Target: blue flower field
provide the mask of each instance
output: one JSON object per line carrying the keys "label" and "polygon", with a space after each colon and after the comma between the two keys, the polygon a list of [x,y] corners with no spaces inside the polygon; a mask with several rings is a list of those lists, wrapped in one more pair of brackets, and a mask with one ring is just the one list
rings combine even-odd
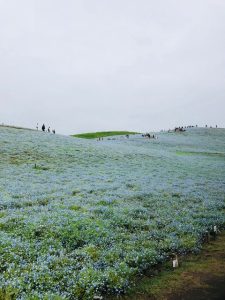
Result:
{"label": "blue flower field", "polygon": [[135,277],[169,259],[173,253],[182,254],[200,251],[205,232],[211,230],[215,224],[220,229],[225,228],[225,129],[213,128],[190,128],[185,132],[171,133],[163,132],[158,134],[158,139],[147,139],[138,134],[127,138],[122,136],[101,141],[82,139],[45,133],[37,131],[0,127],[0,298],[28,300],[45,299],[92,299],[96,296],[118,295],[125,292],[132,284]]}

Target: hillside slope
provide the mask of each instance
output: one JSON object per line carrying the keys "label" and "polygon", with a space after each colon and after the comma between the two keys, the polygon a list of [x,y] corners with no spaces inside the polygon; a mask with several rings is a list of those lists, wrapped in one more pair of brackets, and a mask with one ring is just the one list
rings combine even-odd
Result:
{"label": "hillside slope", "polygon": [[225,129],[191,129],[184,133],[160,133],[157,140],[143,138],[139,135],[127,139],[105,140],[100,143],[94,140],[85,140],[39,132],[1,127],[0,133],[0,298],[13,293],[16,299],[26,299],[30,294],[42,300],[44,296],[48,299],[93,299],[94,295],[116,294],[126,291],[135,276],[157,264],[170,258],[173,253],[195,252],[200,249],[204,233],[215,225],[220,228],[224,227],[225,221],[224,211],[225,207]]}

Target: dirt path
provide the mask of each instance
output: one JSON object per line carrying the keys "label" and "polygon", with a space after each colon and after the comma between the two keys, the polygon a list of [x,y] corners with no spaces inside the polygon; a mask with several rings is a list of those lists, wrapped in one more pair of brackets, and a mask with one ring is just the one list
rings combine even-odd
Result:
{"label": "dirt path", "polygon": [[199,255],[189,255],[181,260],[181,266],[174,271],[168,270],[168,266],[162,269],[162,270],[157,276],[153,277],[146,276],[137,282],[135,288],[129,291],[129,293],[125,296],[116,298],[122,300],[225,300],[225,231],[217,237],[216,241],[211,241],[205,245],[202,251]]}
{"label": "dirt path", "polygon": [[208,245],[206,245],[202,253],[198,256],[199,262],[196,258],[196,260],[192,257],[190,261],[196,262],[196,271],[193,265],[193,272],[190,265],[185,273],[185,269],[181,274],[183,278],[181,287],[178,291],[171,295],[168,295],[167,299],[170,300],[192,300],[207,300],[225,300],[225,233],[219,236],[215,242],[212,242]]}

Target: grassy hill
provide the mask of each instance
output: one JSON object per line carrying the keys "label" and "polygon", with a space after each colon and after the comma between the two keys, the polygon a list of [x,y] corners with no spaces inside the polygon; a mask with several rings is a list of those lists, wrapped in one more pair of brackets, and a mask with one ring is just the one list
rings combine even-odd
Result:
{"label": "grassy hill", "polygon": [[89,139],[103,138],[106,137],[112,136],[127,135],[131,135],[138,134],[137,132],[123,131],[106,131],[104,132],[94,132],[90,133],[76,134],[71,136],[75,137]]}
{"label": "grassy hill", "polygon": [[31,128],[29,128],[18,126],[4,124],[0,124],[0,128],[3,128],[1,127],[6,128],[12,128],[16,129],[29,130],[35,130]]}
{"label": "grassy hill", "polygon": [[148,271],[153,271],[156,265],[170,261],[173,254],[182,255],[199,252],[202,246],[206,230],[211,230],[215,224],[220,229],[225,228],[225,199],[224,195],[225,177],[225,130],[193,128],[183,133],[159,133],[157,140],[143,138],[139,135],[133,135],[128,139],[106,140],[102,143],[89,139],[76,139],[68,136],[52,135],[37,131],[0,127],[0,290],[0,299],[11,299],[11,294],[16,299],[44,299],[91,299],[102,294],[107,300],[110,294],[117,295],[127,291],[131,286],[135,278]]}

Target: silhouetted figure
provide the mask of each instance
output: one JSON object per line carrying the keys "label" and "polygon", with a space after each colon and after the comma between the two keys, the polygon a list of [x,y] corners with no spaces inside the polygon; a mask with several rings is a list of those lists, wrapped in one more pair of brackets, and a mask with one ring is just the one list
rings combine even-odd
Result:
{"label": "silhouetted figure", "polygon": [[207,125],[204,126],[207,128]]}
{"label": "silhouetted figure", "polygon": [[52,133],[55,134],[55,129],[54,130],[53,128]]}
{"label": "silhouetted figure", "polygon": [[43,123],[42,128],[43,133],[45,130],[45,125]]}
{"label": "silhouetted figure", "polygon": [[216,127],[217,128],[218,128],[217,124]]}
{"label": "silhouetted figure", "polygon": [[50,127],[48,127],[48,131],[50,134]]}
{"label": "silhouetted figure", "polygon": [[36,128],[38,131],[38,124],[37,122]]}

